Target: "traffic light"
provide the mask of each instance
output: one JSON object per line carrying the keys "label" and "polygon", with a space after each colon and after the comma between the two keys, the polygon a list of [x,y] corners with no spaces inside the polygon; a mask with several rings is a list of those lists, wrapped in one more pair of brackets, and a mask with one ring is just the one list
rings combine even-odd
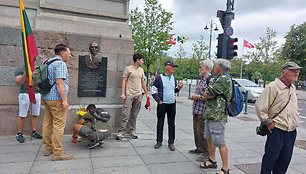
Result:
{"label": "traffic light", "polygon": [[236,51],[237,49],[238,51],[238,46],[233,44],[236,44],[234,43],[238,41],[238,38],[233,38],[229,37],[228,39],[228,43],[227,46],[228,44],[227,55],[227,59],[232,59],[234,57],[238,55]]}
{"label": "traffic light", "polygon": [[219,34],[217,40],[218,38],[217,52],[217,58],[222,58],[222,54],[223,42],[223,34]]}

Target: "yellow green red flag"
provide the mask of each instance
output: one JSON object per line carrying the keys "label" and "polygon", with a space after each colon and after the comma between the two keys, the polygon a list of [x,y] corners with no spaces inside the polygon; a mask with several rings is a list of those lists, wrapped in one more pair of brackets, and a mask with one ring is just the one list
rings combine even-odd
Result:
{"label": "yellow green red flag", "polygon": [[34,87],[32,77],[32,72],[34,71],[35,67],[35,59],[38,54],[38,52],[35,41],[27,14],[24,7],[23,0],[19,0],[20,6],[20,18],[22,34],[22,39],[24,56],[24,60],[25,68],[27,76],[27,82],[28,92],[29,98],[31,103],[36,103],[35,96]]}

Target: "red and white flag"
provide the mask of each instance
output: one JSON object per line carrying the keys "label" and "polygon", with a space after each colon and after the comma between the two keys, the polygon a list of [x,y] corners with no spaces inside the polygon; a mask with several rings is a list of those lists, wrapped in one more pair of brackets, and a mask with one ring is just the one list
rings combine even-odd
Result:
{"label": "red and white flag", "polygon": [[243,47],[252,48],[254,48],[254,45],[253,45],[246,40],[244,39]]}

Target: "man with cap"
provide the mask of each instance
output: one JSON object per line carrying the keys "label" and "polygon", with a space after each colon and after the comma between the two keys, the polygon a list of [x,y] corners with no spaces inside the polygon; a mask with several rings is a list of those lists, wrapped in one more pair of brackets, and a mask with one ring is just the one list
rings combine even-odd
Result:
{"label": "man with cap", "polygon": [[[281,174],[285,174],[287,170],[292,157],[293,149],[297,133],[296,129],[299,123],[299,110],[298,106],[296,89],[293,84],[298,78],[300,71],[301,67],[293,62],[286,62],[281,68],[281,77],[276,79],[267,86],[262,92],[255,104],[256,110],[257,115],[261,122],[265,123],[269,130],[265,146],[265,152],[262,159],[261,174],[269,174],[274,173]],[[270,118],[275,117],[272,119]]]}
{"label": "man with cap", "polygon": [[153,83],[151,90],[152,95],[154,99],[157,103],[157,142],[154,146],[155,149],[159,149],[162,145],[163,137],[163,131],[165,115],[167,112],[168,126],[168,147],[171,151],[175,151],[174,143],[175,137],[175,122],[176,108],[176,104],[175,93],[178,93],[183,86],[182,82],[177,83],[176,79],[173,74],[174,72],[174,68],[177,67],[172,61],[165,61],[165,71],[163,74],[157,75]]}

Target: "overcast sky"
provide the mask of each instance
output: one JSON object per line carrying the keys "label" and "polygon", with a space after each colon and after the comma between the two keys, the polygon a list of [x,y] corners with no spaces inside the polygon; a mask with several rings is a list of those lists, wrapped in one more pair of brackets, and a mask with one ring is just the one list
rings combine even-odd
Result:
{"label": "overcast sky", "polygon": [[[242,48],[243,38],[253,44],[260,42],[259,38],[266,36],[266,28],[269,27],[278,33],[277,34],[276,38],[280,46],[285,42],[284,36],[290,31],[291,25],[295,24],[299,25],[306,21],[306,0],[234,0],[234,7],[235,19],[233,20],[231,25],[234,29],[234,35],[231,37],[237,37],[239,50],[238,53],[240,55],[252,49]],[[212,57],[214,57],[214,52],[216,52],[217,38],[218,34],[223,32],[219,19],[216,16],[218,10],[226,10],[226,4],[227,0],[159,0],[158,2],[162,4],[162,8],[172,12],[173,16],[172,20],[174,29],[172,33],[179,35],[183,35],[190,38],[183,46],[190,56],[192,53],[192,43],[193,43],[200,39],[200,35],[203,35],[208,46],[210,30],[204,30],[205,25],[212,20],[216,24],[220,31],[212,31]],[[144,0],[130,0],[130,11],[137,7],[142,8],[144,7]],[[174,53],[177,51],[178,43],[168,51],[170,55],[174,56]]]}

